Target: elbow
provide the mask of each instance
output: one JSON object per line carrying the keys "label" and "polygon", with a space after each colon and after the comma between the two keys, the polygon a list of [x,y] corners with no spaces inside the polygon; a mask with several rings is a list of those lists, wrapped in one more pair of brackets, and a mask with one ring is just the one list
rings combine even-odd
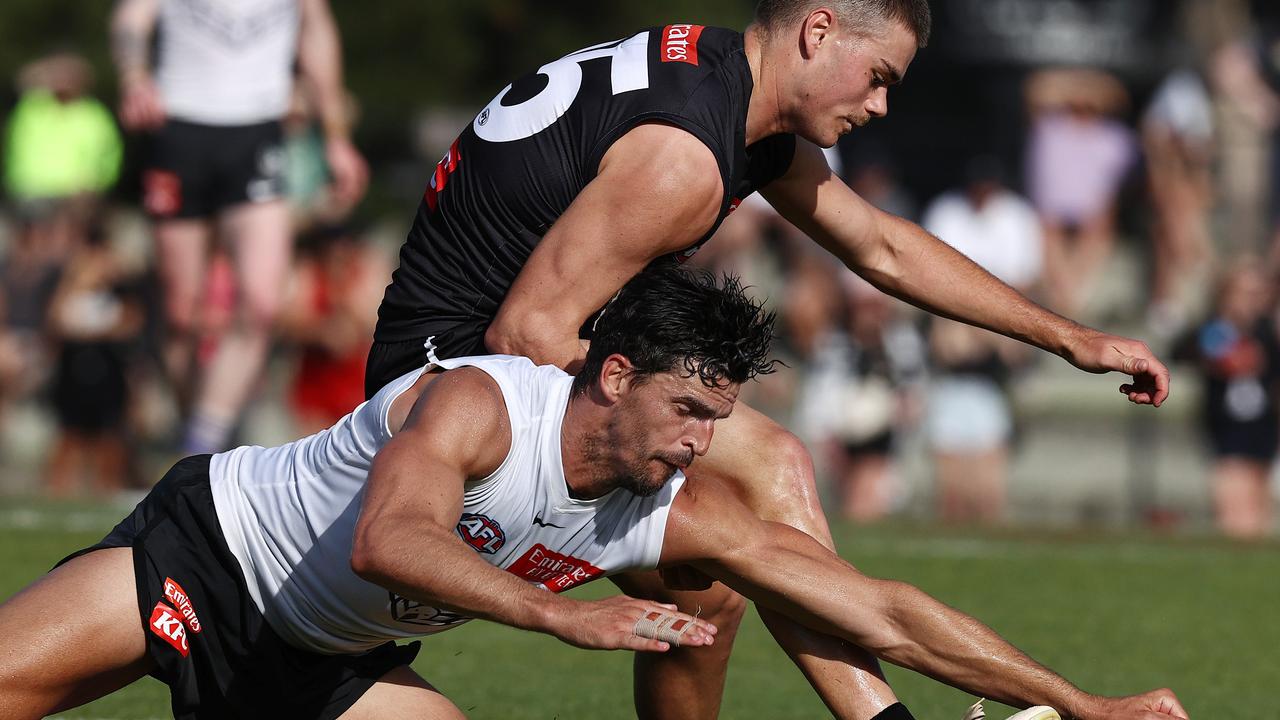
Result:
{"label": "elbow", "polygon": [[913,586],[899,581],[877,580],[880,587],[877,620],[863,637],[852,638],[858,643],[878,657],[897,665],[911,667],[920,647],[913,637],[909,622],[910,608],[917,602],[913,596],[919,593]]}
{"label": "elbow", "polygon": [[[558,334],[552,329],[558,326],[556,319],[544,313],[528,314],[518,317],[500,313],[486,330],[484,338],[485,347],[490,353],[526,356],[538,364],[560,364],[564,361],[563,350],[556,341]],[[576,327],[573,336],[576,340]]]}
{"label": "elbow", "polygon": [[378,550],[376,539],[371,538],[368,531],[357,528],[350,555],[350,568],[355,575],[366,581],[381,585],[386,576],[382,554]]}
{"label": "elbow", "polygon": [[506,323],[499,317],[486,328],[484,339],[484,346],[489,352],[499,354],[519,354],[514,350],[518,344],[512,333],[508,331]]}

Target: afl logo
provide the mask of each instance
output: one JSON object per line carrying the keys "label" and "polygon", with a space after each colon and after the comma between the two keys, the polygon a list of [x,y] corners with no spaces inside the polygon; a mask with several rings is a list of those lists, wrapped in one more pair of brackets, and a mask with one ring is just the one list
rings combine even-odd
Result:
{"label": "afl logo", "polygon": [[478,117],[477,122],[478,125],[482,126],[486,124],[489,118],[490,113],[489,108],[485,107],[482,111]]}
{"label": "afl logo", "polygon": [[499,523],[483,515],[468,513],[464,513],[457,524],[456,531],[460,537],[477,551],[492,555],[505,544],[505,535]]}

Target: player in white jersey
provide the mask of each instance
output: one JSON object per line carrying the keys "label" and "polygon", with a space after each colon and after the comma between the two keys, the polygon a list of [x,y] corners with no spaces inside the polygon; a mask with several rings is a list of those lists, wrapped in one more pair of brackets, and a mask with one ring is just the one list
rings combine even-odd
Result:
{"label": "player in white jersey", "polygon": [[[615,572],[687,565],[798,621],[859,644],[886,659],[1005,703],[1053,705],[1083,720],[1153,720],[1187,716],[1170,690],[1112,699],[1085,693],[1013,648],[990,629],[906,584],[865,577],[802,531],[758,519],[723,480],[685,478],[682,471],[710,448],[716,422],[732,414],[741,383],[774,367],[766,358],[774,321],[735,283],[661,267],[647,270],[627,284],[600,318],[583,370],[575,376],[513,356],[452,359],[402,376],[327,431],[274,449],[251,447],[183,460],[103,542],[82,551],[0,607],[0,716],[32,718],[93,699],[149,672],[170,685],[176,717],[461,717],[461,712],[408,666],[419,648],[389,641],[441,631],[473,617],[547,633],[579,647],[665,651],[676,645],[712,645],[717,629],[668,606],[622,596],[591,602],[562,597],[559,591]],[[912,717],[896,702],[876,715],[885,720]],[[46,611],[76,597],[74,619]]]}
{"label": "player in white jersey", "polygon": [[[326,159],[333,178],[335,204],[353,205],[363,194],[369,171],[350,141],[342,80],[339,37],[326,0],[119,0],[112,21],[112,47],[120,78],[121,120],[126,129],[147,133],[147,154],[142,175],[144,208],[154,221],[159,272],[165,295],[165,364],[190,414],[183,444],[189,453],[222,450],[262,370],[291,257],[292,233],[284,192],[285,156],[280,122],[288,108],[296,59],[300,83],[315,103],[324,132]],[[211,239],[215,231],[230,250],[235,270],[238,302],[234,325],[219,340],[216,352],[202,373],[192,370]],[[159,30],[155,63],[149,62],[150,37]]]}

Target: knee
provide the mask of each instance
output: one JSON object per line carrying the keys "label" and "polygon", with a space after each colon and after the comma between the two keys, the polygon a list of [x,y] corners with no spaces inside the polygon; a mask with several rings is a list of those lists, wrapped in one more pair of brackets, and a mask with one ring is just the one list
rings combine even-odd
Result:
{"label": "knee", "polygon": [[814,508],[819,507],[814,466],[808,449],[795,434],[779,429],[761,442],[761,446],[769,449],[769,461],[763,474],[764,489],[770,501],[789,505],[798,501]]}
{"label": "knee", "polygon": [[748,484],[745,499],[748,506],[764,519],[787,524],[804,532],[830,548],[834,548],[817,487],[812,458],[807,448],[797,436],[779,428],[761,441],[760,447],[768,448],[767,460]]}
{"label": "knee", "polygon": [[748,601],[740,594],[723,585],[717,585],[699,605],[699,607],[684,610],[714,624],[722,635],[727,631],[736,632],[748,607]]}
{"label": "knee", "polygon": [[167,294],[165,305],[165,318],[170,332],[181,335],[189,335],[197,332],[199,323],[198,302],[199,298],[196,293],[185,290],[171,290]]}
{"label": "knee", "polygon": [[240,319],[243,325],[252,331],[267,332],[272,329],[281,311],[282,302],[279,293],[273,289],[253,292],[246,292],[243,297],[240,309]]}

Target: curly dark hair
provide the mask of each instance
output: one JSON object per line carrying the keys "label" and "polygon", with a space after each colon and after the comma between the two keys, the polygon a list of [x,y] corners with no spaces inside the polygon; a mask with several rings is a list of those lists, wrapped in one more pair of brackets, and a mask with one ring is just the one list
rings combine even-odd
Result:
{"label": "curly dark hair", "polygon": [[711,272],[688,272],[669,262],[654,263],[630,280],[604,309],[595,323],[585,364],[575,378],[573,390],[579,394],[597,381],[605,358],[616,353],[628,358],[640,377],[681,369],[689,376],[698,375],[705,386],[714,387],[730,383],[743,383],[758,375],[772,373],[778,361],[767,359],[774,329],[775,315],[747,296],[739,280],[726,274],[719,281]]}

